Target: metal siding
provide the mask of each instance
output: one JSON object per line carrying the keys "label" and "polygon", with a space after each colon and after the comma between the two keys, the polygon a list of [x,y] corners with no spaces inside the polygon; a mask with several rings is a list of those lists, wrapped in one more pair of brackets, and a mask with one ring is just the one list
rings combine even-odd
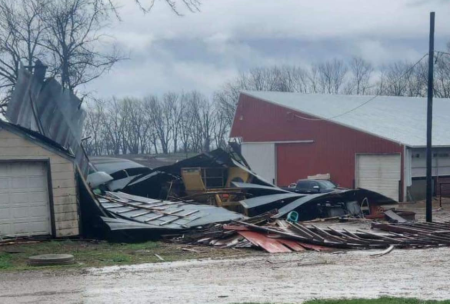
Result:
{"label": "metal siding", "polygon": [[294,113],[290,110],[241,94],[230,136],[234,137],[241,137],[243,142],[261,142],[299,140],[313,140],[313,143],[287,144],[280,144],[276,146],[277,164],[277,185],[286,186],[299,179],[320,173],[330,173],[332,180],[341,186],[350,188],[354,186],[355,158],[356,153],[402,153],[403,149],[402,145],[358,131],[327,121],[313,121],[297,118],[294,114],[304,117],[311,117],[300,112]]}
{"label": "metal siding", "polygon": [[362,154],[357,155],[356,164],[356,187],[358,187],[378,192],[395,200],[399,200],[399,183],[401,176],[401,158],[400,154],[395,155],[383,154]]}
{"label": "metal siding", "polygon": [[265,179],[270,182],[274,182],[276,170],[275,169],[275,143],[242,143],[242,154],[250,166],[253,171]]}
{"label": "metal siding", "polygon": [[[450,149],[443,148],[439,149],[433,149],[432,170],[432,176],[450,176]],[[410,149],[411,165],[411,177],[426,177],[426,149]]]}

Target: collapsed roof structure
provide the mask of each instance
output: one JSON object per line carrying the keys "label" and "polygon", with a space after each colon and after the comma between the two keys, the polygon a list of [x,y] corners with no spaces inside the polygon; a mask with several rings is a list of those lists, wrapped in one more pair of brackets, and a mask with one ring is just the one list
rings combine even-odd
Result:
{"label": "collapsed roof structure", "polygon": [[[151,169],[128,160],[109,158],[92,158],[90,162],[82,146],[81,133],[85,113],[75,95],[63,89],[54,79],[42,80],[39,72],[32,74],[22,68],[6,117],[10,122],[0,121],[0,129],[6,129],[49,147],[56,153],[66,156],[74,168],[63,167],[58,171],[49,171],[49,175],[56,185],[53,190],[59,192],[53,198],[60,213],[52,212],[64,220],[56,223],[60,231],[66,231],[68,220],[63,216],[77,214],[69,223],[81,221],[81,233],[86,236],[103,237],[120,237],[125,240],[136,240],[135,235],[148,239],[167,233],[174,235],[185,235],[199,243],[226,246],[254,246],[276,248],[276,252],[300,251],[305,249],[322,250],[329,248],[384,248],[391,245],[412,246],[437,246],[450,243],[445,235],[429,236],[425,231],[439,227],[374,225],[375,228],[396,232],[420,232],[420,237],[411,239],[404,235],[394,237],[375,235],[368,232],[355,234],[351,232],[305,226],[298,222],[321,218],[363,217],[376,218],[385,217],[384,211],[396,206],[397,202],[376,192],[363,189],[339,189],[330,193],[300,194],[277,187],[252,171],[244,158],[232,147],[206,152],[170,165]],[[392,212],[388,216],[396,221],[407,222],[404,218]],[[64,169],[72,174],[72,181],[68,184]],[[72,184],[75,175],[77,187],[76,191],[66,185]],[[67,164],[55,157],[56,165]],[[279,240],[274,241],[269,235],[275,235]],[[34,157],[26,154],[24,158],[29,160]]]}

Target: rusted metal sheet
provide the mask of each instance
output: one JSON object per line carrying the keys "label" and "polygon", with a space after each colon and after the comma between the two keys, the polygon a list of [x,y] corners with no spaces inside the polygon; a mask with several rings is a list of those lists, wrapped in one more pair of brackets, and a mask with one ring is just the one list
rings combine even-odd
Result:
{"label": "rusted metal sheet", "polygon": [[289,248],[294,251],[299,252],[306,251],[306,249],[297,242],[289,240],[283,239],[278,239],[276,240]]}
{"label": "rusted metal sheet", "polygon": [[291,252],[291,250],[279,242],[275,239],[271,239],[260,233],[255,232],[251,231],[238,231],[239,234],[244,237],[252,243],[257,246],[259,246],[266,250],[267,252],[272,253],[286,253]]}

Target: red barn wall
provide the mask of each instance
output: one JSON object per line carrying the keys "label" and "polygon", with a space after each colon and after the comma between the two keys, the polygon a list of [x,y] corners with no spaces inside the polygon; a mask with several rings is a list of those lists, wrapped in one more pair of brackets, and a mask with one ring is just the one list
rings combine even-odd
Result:
{"label": "red barn wall", "polygon": [[235,137],[241,137],[243,142],[259,142],[313,140],[313,143],[305,143],[277,144],[276,150],[277,158],[277,185],[286,186],[299,179],[320,173],[330,173],[333,181],[344,187],[352,188],[355,176],[355,155],[359,153],[379,154],[384,153],[402,153],[402,181],[403,179],[403,146],[399,144],[359,131],[327,121],[310,121],[295,117],[294,113],[303,117],[315,118],[305,114],[297,112],[245,95],[241,94],[230,136]]}

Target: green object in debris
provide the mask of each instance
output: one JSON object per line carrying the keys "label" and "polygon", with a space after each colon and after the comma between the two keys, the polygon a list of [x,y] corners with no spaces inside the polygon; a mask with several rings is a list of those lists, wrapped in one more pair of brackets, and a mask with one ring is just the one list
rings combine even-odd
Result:
{"label": "green object in debris", "polygon": [[102,193],[102,191],[100,189],[96,188],[97,189],[93,189],[93,193],[97,195],[101,195]]}
{"label": "green object in debris", "polygon": [[292,211],[288,213],[287,217],[287,221],[290,222],[294,222],[294,223],[298,222],[299,216],[298,212],[294,211]]}

